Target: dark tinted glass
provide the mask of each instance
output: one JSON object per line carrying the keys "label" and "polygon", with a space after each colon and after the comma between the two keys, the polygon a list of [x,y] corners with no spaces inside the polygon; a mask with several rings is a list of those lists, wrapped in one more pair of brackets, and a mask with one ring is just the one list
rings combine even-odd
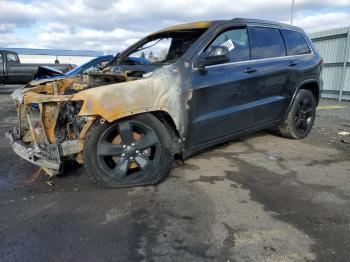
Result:
{"label": "dark tinted glass", "polygon": [[216,47],[221,46],[228,48],[230,58],[230,62],[234,62],[250,60],[250,56],[248,36],[247,29],[243,28],[244,29],[234,29],[226,31],[220,34],[209,46],[206,51],[211,50]]}
{"label": "dark tinted glass", "polygon": [[281,30],[281,31],[286,43],[287,53],[287,55],[295,55],[306,54],[311,53],[311,51],[305,40],[302,35],[298,32],[289,30]]}
{"label": "dark tinted glass", "polygon": [[250,31],[251,51],[252,59],[258,59],[278,57],[287,55],[286,53],[283,39],[279,30],[273,28],[255,27],[251,27]]}

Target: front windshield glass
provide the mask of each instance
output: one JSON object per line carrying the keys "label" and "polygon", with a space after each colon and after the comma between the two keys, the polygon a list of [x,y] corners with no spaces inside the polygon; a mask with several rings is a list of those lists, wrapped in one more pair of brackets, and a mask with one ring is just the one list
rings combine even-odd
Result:
{"label": "front windshield glass", "polygon": [[191,30],[184,30],[168,32],[164,32],[157,35],[152,35],[144,40],[140,41],[140,44],[137,45],[120,59],[119,64],[138,65],[156,64],[173,63],[183,55],[203,33],[206,30],[200,29],[193,29]]}
{"label": "front windshield glass", "polygon": [[142,46],[136,51],[129,55],[129,58],[131,58],[131,60],[136,60],[132,58],[140,58],[148,60],[151,63],[161,62],[165,61],[166,58],[169,52],[169,50],[171,43],[171,39],[169,38],[160,38],[147,43]]}

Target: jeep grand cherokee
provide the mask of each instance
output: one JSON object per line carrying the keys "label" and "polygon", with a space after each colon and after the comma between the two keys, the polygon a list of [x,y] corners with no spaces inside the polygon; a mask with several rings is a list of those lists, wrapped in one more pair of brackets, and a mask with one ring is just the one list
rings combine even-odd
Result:
{"label": "jeep grand cherokee", "polygon": [[[244,19],[234,19],[223,21],[208,21],[177,25],[148,35],[119,54],[102,70],[77,77],[33,81],[23,88],[14,92],[12,96],[17,106],[19,125],[7,134],[14,151],[23,158],[41,167],[50,175],[58,174],[67,162],[76,161],[84,165],[95,182],[104,187],[123,187],[156,184],[169,175],[174,157],[186,158],[198,151],[241,135],[276,126],[282,136],[299,140],[308,135],[313,125],[316,107],[319,101],[320,79],[322,59],[310,40],[301,28],[274,22]],[[134,63],[133,57],[146,57],[149,63],[142,65]]]}

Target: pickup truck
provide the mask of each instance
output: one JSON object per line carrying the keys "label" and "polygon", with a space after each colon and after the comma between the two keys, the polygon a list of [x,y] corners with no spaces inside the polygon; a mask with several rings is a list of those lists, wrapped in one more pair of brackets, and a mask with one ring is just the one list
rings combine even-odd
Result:
{"label": "pickup truck", "polygon": [[19,59],[18,54],[14,52],[5,50],[0,50],[0,84],[25,84],[31,81],[37,72],[39,66],[49,66],[63,72],[64,73],[70,70],[76,66],[69,64],[47,64],[21,63]]}

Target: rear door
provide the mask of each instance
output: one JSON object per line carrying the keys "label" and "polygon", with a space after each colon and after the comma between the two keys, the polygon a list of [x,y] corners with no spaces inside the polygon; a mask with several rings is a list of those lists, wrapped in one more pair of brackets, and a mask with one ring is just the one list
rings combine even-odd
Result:
{"label": "rear door", "polygon": [[303,35],[297,31],[286,29],[282,29],[280,30],[285,41],[288,59],[286,62],[289,69],[289,79],[290,84],[296,87],[300,85],[301,79],[315,79],[313,66],[315,63],[313,54]]}
{"label": "rear door", "polygon": [[255,66],[259,71],[260,77],[258,82],[256,82],[259,102],[255,111],[254,118],[255,125],[262,125],[282,118],[288,105],[288,97],[290,96],[291,86],[291,80],[289,76],[288,58],[286,52],[285,45],[280,30],[276,28],[253,26],[249,28],[249,32],[251,51],[252,60],[255,60]]}

